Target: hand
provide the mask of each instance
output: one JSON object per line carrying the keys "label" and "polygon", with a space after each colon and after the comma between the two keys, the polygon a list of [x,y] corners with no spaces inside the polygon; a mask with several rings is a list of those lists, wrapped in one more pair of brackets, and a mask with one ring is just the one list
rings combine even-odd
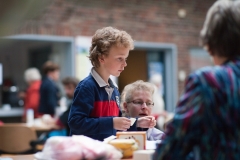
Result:
{"label": "hand", "polygon": [[130,128],[131,122],[131,120],[125,117],[114,117],[113,120],[113,125],[114,129],[119,130],[125,131]]}
{"label": "hand", "polygon": [[156,121],[154,117],[152,116],[144,116],[146,117],[142,117],[138,118],[137,125],[137,127],[144,128],[154,128],[152,127],[156,126]]}
{"label": "hand", "polygon": [[56,124],[56,120],[48,114],[44,114],[41,118],[42,121],[44,125],[50,125],[48,126],[55,125]]}

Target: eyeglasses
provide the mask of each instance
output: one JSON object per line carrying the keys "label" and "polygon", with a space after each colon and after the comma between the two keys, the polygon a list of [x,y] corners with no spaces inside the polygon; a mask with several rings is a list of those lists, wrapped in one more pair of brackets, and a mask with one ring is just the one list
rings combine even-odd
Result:
{"label": "eyeglasses", "polygon": [[150,102],[136,101],[131,101],[126,103],[133,103],[135,105],[140,107],[141,106],[145,103],[148,108],[149,106],[149,108],[154,106],[154,102]]}

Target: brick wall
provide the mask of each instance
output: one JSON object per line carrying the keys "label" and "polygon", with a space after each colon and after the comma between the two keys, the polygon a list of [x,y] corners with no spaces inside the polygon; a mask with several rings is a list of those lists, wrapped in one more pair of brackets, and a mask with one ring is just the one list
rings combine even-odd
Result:
{"label": "brick wall", "polygon": [[[45,34],[67,36],[78,36],[76,35],[92,36],[97,29],[107,26],[113,26],[117,28],[125,30],[132,35],[133,38],[137,41],[142,41],[170,43],[176,44],[178,51],[178,70],[184,70],[188,74],[190,70],[189,57],[189,49],[192,47],[198,47],[199,33],[203,23],[207,10],[216,0],[136,0],[120,0],[122,1],[108,0],[101,1],[99,0],[53,0],[51,4],[45,8],[43,14],[33,19],[29,20],[14,33],[19,34],[19,33],[36,34]],[[185,9],[187,13],[185,18],[178,18],[178,9]],[[179,93],[183,90],[183,82],[179,81]]]}

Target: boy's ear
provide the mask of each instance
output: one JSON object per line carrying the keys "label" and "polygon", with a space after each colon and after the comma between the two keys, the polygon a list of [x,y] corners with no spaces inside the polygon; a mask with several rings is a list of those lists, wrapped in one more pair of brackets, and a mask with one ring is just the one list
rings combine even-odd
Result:
{"label": "boy's ear", "polygon": [[98,59],[100,63],[104,62],[104,56],[102,55],[101,54],[98,58]]}

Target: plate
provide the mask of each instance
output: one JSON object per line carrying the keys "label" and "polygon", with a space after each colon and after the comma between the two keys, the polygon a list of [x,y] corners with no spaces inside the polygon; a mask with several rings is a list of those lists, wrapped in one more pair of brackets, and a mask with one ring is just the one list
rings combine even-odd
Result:
{"label": "plate", "polygon": [[43,157],[43,153],[42,152],[38,152],[34,154],[34,158],[36,158],[38,160],[48,160],[44,158]]}

